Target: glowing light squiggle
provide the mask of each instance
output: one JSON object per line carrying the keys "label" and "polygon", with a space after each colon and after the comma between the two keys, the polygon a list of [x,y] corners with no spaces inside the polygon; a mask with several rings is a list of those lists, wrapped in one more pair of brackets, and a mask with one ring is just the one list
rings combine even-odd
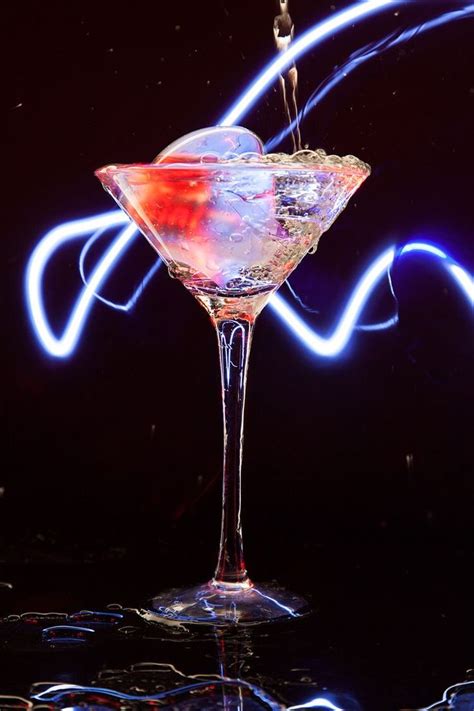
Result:
{"label": "glowing light squiggle", "polygon": [[304,322],[300,317],[277,292],[272,298],[271,305],[278,316],[285,323],[307,348],[321,356],[332,357],[340,353],[347,345],[359,317],[370,295],[391,266],[395,256],[395,248],[391,247],[380,255],[371,265],[359,281],[352,294],[333,333],[328,337],[322,337],[308,326]]}
{"label": "glowing light squiggle", "polygon": [[[138,232],[121,211],[115,211],[94,217],[68,222],[53,229],[43,238],[32,253],[27,267],[25,283],[27,304],[32,325],[37,338],[48,354],[57,357],[67,357],[74,351],[83,330],[94,300],[114,266],[123,255]],[[81,292],[62,335],[58,338],[52,331],[45,311],[42,293],[42,282],[47,265],[55,252],[69,240],[92,235],[109,228],[122,225],[127,225],[118,235],[100,259]],[[355,3],[347,9],[316,25],[290,46],[288,51],[271,62],[243,94],[232,108],[221,120],[221,125],[229,125],[241,119],[271,82],[276,80],[285,67],[306,51],[333,33],[343,29],[355,21],[390,6],[402,4],[407,0],[369,0]],[[337,326],[330,337],[325,338],[310,330],[279,294],[275,295],[269,305],[311,351],[324,356],[335,356],[345,347],[363,307],[371,292],[371,282],[374,286],[382,276],[381,266],[387,259],[387,252],[369,268],[351,297]],[[447,266],[449,272],[472,303],[474,290],[471,277],[461,266],[451,261]],[[100,297],[103,301],[114,308],[127,311],[133,306],[159,265],[159,260],[147,274],[141,285],[125,304],[116,304]],[[394,323],[391,319],[377,327],[384,328]],[[366,330],[374,327],[358,326]],[[85,261],[83,252],[81,264]]]}
{"label": "glowing light squiggle", "polygon": [[[57,339],[50,329],[44,308],[42,296],[42,277],[49,259],[58,248],[73,235],[77,237],[89,231],[102,229],[104,215],[96,218],[65,224],[54,229],[38,244],[30,258],[26,275],[26,297],[31,320],[36,334],[40,342],[49,354],[58,357],[66,357],[72,353],[83,330],[87,316],[90,310],[94,294],[103,283],[115,262],[121,257],[137,233],[135,228],[129,227],[115,240],[101,259],[75,307],[62,337]],[[392,4],[397,4],[392,0],[370,0],[366,2],[357,2],[344,11],[317,25],[303,37],[292,45],[289,51],[275,59],[243,95],[234,107],[220,123],[230,125],[240,119],[258,98],[258,92],[278,78],[287,61],[289,62],[331,33],[340,30],[355,20],[367,16]],[[127,220],[121,212],[110,213],[110,219],[122,224]],[[87,227],[88,221],[96,226]],[[75,234],[76,227],[80,234]]]}
{"label": "glowing light squiggle", "polygon": [[[31,317],[38,339],[48,353],[57,357],[65,357],[71,354],[77,344],[97,291],[105,281],[110,271],[110,266],[123,252],[123,245],[130,243],[130,234],[136,229],[130,224],[122,229],[111,247],[102,258],[82,290],[62,335],[58,337],[54,335],[46,316],[40,287],[42,274],[50,255],[50,251],[55,249],[58,242],[88,236],[89,231],[93,233],[86,246],[109,227],[122,227],[127,218],[122,213],[114,212],[83,220],[77,220],[54,229],[43,238],[31,258],[27,278],[37,289],[30,295]],[[280,294],[274,294],[268,304],[285,325],[311,352],[323,357],[334,357],[341,353],[347,345],[355,330],[381,330],[396,324],[396,315],[382,324],[360,326],[358,321],[368,301],[383,278],[388,274],[396,255],[396,248],[392,246],[374,259],[355,286],[332,333],[328,336],[322,336],[309,326],[302,319]],[[413,241],[405,245],[399,252],[399,256],[415,252],[420,252],[439,259],[469,301],[474,303],[474,283],[468,272],[450,258],[448,254],[439,247],[428,242]],[[123,305],[103,299],[109,306],[128,312],[134,305],[153,274],[160,267],[159,259],[149,271],[141,285]]]}
{"label": "glowing light squiggle", "polygon": [[[383,330],[394,325],[399,320],[396,315],[381,324],[357,326],[357,322],[372,293],[380,282],[392,267],[396,254],[395,247],[391,247],[376,258],[357,283],[335,328],[329,337],[323,337],[307,325],[278,293],[273,296],[270,304],[281,319],[308,349],[319,356],[328,357],[334,357],[340,354],[346,347],[352,335],[355,330]],[[431,243],[417,242],[407,243],[399,252],[398,256],[413,252],[419,252],[434,256],[441,260],[448,273],[454,280],[470,304],[474,305],[474,280],[462,267],[451,259],[448,254]]]}
{"label": "glowing light squiggle", "polygon": [[[27,268],[25,281],[27,301],[30,317],[39,341],[49,354],[58,357],[64,357],[72,353],[77,343],[92,305],[95,293],[105,281],[113,265],[125,251],[130,241],[131,233],[136,231],[123,212],[115,211],[99,215],[95,217],[72,221],[59,226],[50,231],[37,245],[30,258]],[[111,227],[124,225],[128,225],[119,235],[94,270],[89,283],[83,289],[69,318],[62,337],[57,338],[51,330],[45,311],[42,292],[42,281],[45,269],[53,253],[67,242]]]}

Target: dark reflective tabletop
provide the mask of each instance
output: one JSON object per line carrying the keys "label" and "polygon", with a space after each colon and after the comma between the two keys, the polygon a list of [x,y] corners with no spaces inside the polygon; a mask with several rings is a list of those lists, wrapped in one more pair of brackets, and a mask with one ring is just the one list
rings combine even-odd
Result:
{"label": "dark reflective tabletop", "polygon": [[[0,628],[1,649],[0,692],[40,700],[49,708],[140,708],[155,704],[169,708],[282,709],[312,702],[314,707],[352,711],[395,711],[424,708],[442,699],[445,688],[469,679],[467,670],[473,659],[472,630],[472,598],[468,583],[473,558],[462,546],[402,544],[378,543],[308,546],[289,555],[283,582],[312,598],[314,613],[290,622],[224,631],[206,627],[150,625],[138,614],[148,597],[160,590],[162,579],[183,583],[199,579],[198,555],[179,567],[178,552],[154,547],[154,559],[113,561],[116,550],[91,551],[91,562],[85,565],[32,561],[26,565],[6,563],[1,574],[14,588],[0,587],[0,601],[4,615]],[[472,684],[462,687],[463,697],[439,708],[472,709]],[[279,562],[274,550],[267,557],[268,570]],[[28,553],[39,558],[37,545]]]}

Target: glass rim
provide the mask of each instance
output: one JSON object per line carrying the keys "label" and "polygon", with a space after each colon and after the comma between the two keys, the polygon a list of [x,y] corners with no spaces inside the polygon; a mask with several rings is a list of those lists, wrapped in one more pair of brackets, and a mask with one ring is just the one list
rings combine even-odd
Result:
{"label": "glass rim", "polygon": [[[173,174],[176,179],[181,171],[189,171],[202,172],[204,178],[207,172],[219,170],[223,172],[230,171],[237,171],[256,170],[276,173],[283,172],[293,172],[298,173],[313,172],[336,173],[356,177],[365,178],[370,175],[371,169],[369,165],[338,164],[318,162],[299,162],[293,161],[264,163],[266,162],[250,161],[246,162],[232,161],[221,162],[217,161],[209,161],[205,162],[176,162],[116,164],[108,164],[94,171],[95,175],[100,179],[104,175],[111,177],[121,173],[139,173],[143,169]],[[196,178],[202,177],[197,174]]]}

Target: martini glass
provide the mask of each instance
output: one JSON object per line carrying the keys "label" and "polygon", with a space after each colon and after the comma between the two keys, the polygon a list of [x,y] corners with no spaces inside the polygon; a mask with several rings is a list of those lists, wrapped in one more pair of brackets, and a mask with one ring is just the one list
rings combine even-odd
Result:
{"label": "martini glass", "polygon": [[281,154],[239,156],[228,160],[210,156],[206,162],[175,155],[160,163],[107,166],[95,172],[105,188],[135,223],[166,264],[172,277],[178,278],[207,311],[216,330],[220,357],[224,427],[224,450],[221,536],[217,565],[213,579],[205,584],[185,589],[172,589],[155,597],[143,614],[147,619],[219,625],[247,625],[299,616],[310,610],[303,598],[275,586],[254,584],[248,576],[243,553],[241,514],[241,475],[245,394],[248,360],[255,320],[271,296],[281,285],[307,253],[315,250],[319,239],[345,207],[350,197],[369,174],[371,168],[352,156],[338,158],[319,151],[299,151],[292,156]]}

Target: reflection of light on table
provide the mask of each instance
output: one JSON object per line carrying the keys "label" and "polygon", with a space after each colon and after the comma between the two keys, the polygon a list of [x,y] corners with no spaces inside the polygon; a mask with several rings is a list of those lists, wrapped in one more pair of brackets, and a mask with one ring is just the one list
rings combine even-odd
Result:
{"label": "reflection of light on table", "polygon": [[444,693],[442,700],[423,709],[418,710],[420,711],[448,711],[448,709],[463,711],[471,711],[474,707],[474,681],[468,681],[449,687]]}

